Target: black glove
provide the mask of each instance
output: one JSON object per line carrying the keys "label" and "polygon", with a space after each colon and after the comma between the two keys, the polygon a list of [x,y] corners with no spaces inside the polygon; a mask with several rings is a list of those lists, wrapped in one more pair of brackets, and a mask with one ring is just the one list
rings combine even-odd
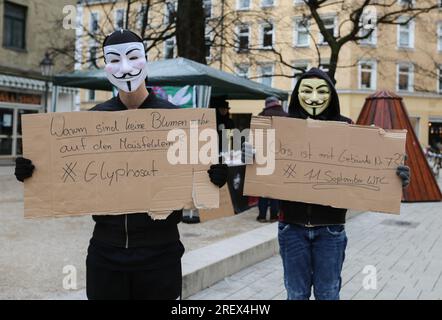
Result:
{"label": "black glove", "polygon": [[397,174],[400,178],[401,179],[403,188],[408,187],[408,186],[410,183],[410,169],[408,166],[402,165],[398,167],[396,172]]}
{"label": "black glove", "polygon": [[35,166],[33,165],[31,160],[24,158],[20,157],[16,159],[15,175],[17,180],[21,182],[24,182],[24,180],[31,177],[35,168]]}
{"label": "black glove", "polygon": [[208,171],[207,171],[209,175],[211,182],[220,188],[224,186],[227,181],[228,173],[228,166],[225,164],[215,164],[217,165],[212,165]]}

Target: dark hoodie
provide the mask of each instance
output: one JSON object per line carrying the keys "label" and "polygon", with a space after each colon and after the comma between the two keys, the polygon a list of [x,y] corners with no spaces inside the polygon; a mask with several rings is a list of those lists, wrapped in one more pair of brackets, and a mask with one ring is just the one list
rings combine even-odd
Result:
{"label": "dark hoodie", "polygon": [[[352,123],[351,119],[345,117],[340,114],[340,108],[339,99],[333,83],[327,74],[318,68],[313,68],[301,75],[293,91],[289,107],[289,117],[305,119],[310,118],[326,121],[339,121]],[[281,201],[281,208],[280,221],[287,223],[318,226],[319,225],[327,225],[344,224],[347,209],[334,208],[330,206],[325,206],[317,204],[312,204],[299,202]],[[331,92],[331,99],[330,104],[326,110],[319,115],[314,117],[308,114],[301,106],[298,97],[299,86],[302,80],[308,78],[317,78],[324,79],[329,85]]]}
{"label": "dark hoodie", "polygon": [[[178,224],[182,219],[182,210],[174,211],[166,220],[153,220],[146,212],[131,214],[93,216],[95,227],[88,251],[87,266],[94,266],[101,269],[117,271],[131,271],[150,270],[164,267],[179,262],[184,251],[179,235]],[[149,95],[138,109],[146,109],[153,108],[164,109],[174,109],[179,108],[169,102],[158,97],[149,89]],[[118,96],[96,106],[90,111],[127,111],[127,108]]]}
{"label": "dark hoodie", "polygon": [[[154,220],[146,213],[130,214],[132,215],[92,216],[96,223],[93,235],[93,239],[105,244],[116,247],[127,248],[133,248],[163,245],[168,243],[172,243],[179,240],[179,234],[177,224],[181,221],[182,215],[182,210],[173,212],[166,220]],[[149,95],[139,108],[140,109],[158,108],[159,109],[176,109],[177,107],[169,102],[158,97],[149,89]],[[91,111],[125,111],[129,110],[117,96],[92,108]]]}

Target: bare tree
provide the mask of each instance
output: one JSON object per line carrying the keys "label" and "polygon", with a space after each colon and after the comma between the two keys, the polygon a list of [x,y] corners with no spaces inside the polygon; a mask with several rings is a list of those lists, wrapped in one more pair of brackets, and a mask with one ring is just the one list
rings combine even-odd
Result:
{"label": "bare tree", "polygon": [[[404,5],[398,5],[398,0],[390,0],[378,1],[374,0],[346,1],[322,0],[303,0],[308,8],[306,15],[314,20],[318,27],[324,39],[330,47],[330,60],[329,75],[334,79],[339,60],[339,55],[343,47],[347,44],[369,38],[375,28],[365,29],[362,20],[364,14],[368,9],[373,8],[376,15],[372,23],[374,27],[385,24],[396,25],[405,25],[417,17],[436,9],[439,9],[439,5],[430,0],[423,0],[415,2],[409,1]],[[320,10],[328,6],[340,4],[339,16],[343,16],[336,35],[331,30],[327,28],[320,14]],[[343,25],[348,25],[348,30],[344,31]]]}
{"label": "bare tree", "polygon": [[[233,72],[231,64],[225,63],[226,60],[245,61],[254,65],[262,61],[275,61],[281,71],[268,76],[295,77],[296,71],[304,71],[290,59],[286,50],[292,46],[291,39],[280,39],[265,47],[258,43],[247,43],[247,49],[242,42],[238,27],[250,21],[258,21],[272,25],[279,17],[272,16],[272,11],[262,10],[242,12],[231,6],[228,1],[220,0],[213,1],[218,7],[210,17],[205,14],[202,0],[148,0],[102,1],[82,0],[84,15],[91,15],[98,7],[102,17],[97,25],[79,26],[82,30],[82,43],[89,48],[88,52],[82,50],[81,54],[74,54],[75,48],[74,43],[69,43],[63,48],[52,48],[54,53],[64,55],[70,60],[97,67],[96,61],[102,57],[102,53],[97,48],[107,34],[119,27],[124,27],[138,31],[145,42],[151,59],[158,59],[163,50],[157,50],[164,42],[176,37],[179,55],[202,63],[206,62],[207,49],[209,45],[211,54],[208,63]],[[435,0],[405,1],[406,5],[400,5],[398,0],[304,0],[304,4],[297,7],[298,14],[302,19],[302,23],[310,34],[318,64],[327,61],[329,75],[334,79],[337,68],[350,68],[356,65],[358,61],[345,61],[345,65],[339,64],[342,50],[345,46],[359,42],[371,37],[374,30],[383,25],[405,25],[414,19],[440,8]],[[340,24],[335,28],[330,28],[323,13],[333,11]],[[120,9],[123,3],[125,10],[124,24],[115,20],[117,5]],[[318,40],[311,30],[314,24],[319,31],[322,39]],[[289,30],[293,28],[292,21],[284,27]],[[374,11],[374,16],[368,16]]]}
{"label": "bare tree", "polygon": [[[152,49],[157,48],[166,41],[175,37],[176,19],[176,11],[174,6],[168,5],[171,2],[167,0],[134,0],[116,1],[112,0],[106,1],[82,0],[81,4],[83,8],[83,16],[88,18],[89,24],[87,25],[82,23],[76,27],[81,29],[81,38],[76,40],[82,44],[79,49],[74,42],[68,42],[62,47],[54,45],[49,48],[50,52],[54,55],[62,56],[69,64],[80,63],[82,66],[86,65],[92,68],[98,68],[97,62],[103,58],[101,49],[101,44],[107,35],[116,30],[123,28],[134,30],[139,33],[146,45],[146,53],[150,52]],[[62,24],[59,20],[57,24]]]}
{"label": "bare tree", "polygon": [[181,57],[187,58],[206,65],[205,27],[205,15],[202,0],[178,0],[177,20],[176,27],[176,32],[178,55]]}

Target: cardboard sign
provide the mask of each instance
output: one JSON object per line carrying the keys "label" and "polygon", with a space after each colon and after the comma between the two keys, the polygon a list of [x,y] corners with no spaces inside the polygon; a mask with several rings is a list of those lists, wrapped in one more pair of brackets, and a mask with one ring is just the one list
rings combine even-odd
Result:
{"label": "cardboard sign", "polygon": [[[143,109],[118,112],[86,112],[27,115],[23,116],[23,137],[24,157],[32,160],[36,168],[32,178],[25,181],[25,217],[36,217],[86,215],[112,215],[142,212],[148,212],[154,219],[164,219],[174,210],[219,208],[219,189],[210,182],[207,171],[210,164],[201,164],[199,150],[211,140],[206,136],[201,140],[199,134],[206,131],[214,132],[212,136],[217,140],[215,111],[206,109],[171,110],[159,109]],[[184,161],[174,164],[169,161],[171,155],[180,155]],[[179,135],[172,139],[168,136],[172,129],[179,129]],[[212,149],[206,148],[211,159],[217,159],[217,149],[211,154]]]}
{"label": "cardboard sign", "polygon": [[[396,173],[397,166],[403,164],[405,153],[406,131],[386,131],[380,128],[350,125],[346,123],[285,118],[254,117],[251,124],[252,132],[256,133],[258,129],[275,129],[274,153],[275,159],[275,169],[272,175],[257,175],[257,164],[247,166],[244,193],[248,195],[269,197],[277,199],[327,205],[340,208],[375,211],[399,214],[402,194],[401,182]],[[268,151],[256,145],[256,162],[262,163],[260,158]]]}
{"label": "cardboard sign", "polygon": [[199,211],[200,222],[206,222],[212,220],[218,219],[236,215],[233,206],[232,201],[227,183],[226,185],[220,189],[220,201],[218,209],[200,210]]}

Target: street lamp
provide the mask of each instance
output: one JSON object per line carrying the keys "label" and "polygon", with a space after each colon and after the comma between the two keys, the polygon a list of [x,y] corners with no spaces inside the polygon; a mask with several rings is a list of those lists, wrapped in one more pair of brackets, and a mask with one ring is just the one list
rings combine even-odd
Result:
{"label": "street lamp", "polygon": [[46,51],[45,56],[41,62],[40,63],[41,73],[45,78],[45,105],[44,112],[48,112],[48,97],[49,85],[49,81],[52,76],[53,72],[53,68],[54,64],[48,52],[47,53]]}

